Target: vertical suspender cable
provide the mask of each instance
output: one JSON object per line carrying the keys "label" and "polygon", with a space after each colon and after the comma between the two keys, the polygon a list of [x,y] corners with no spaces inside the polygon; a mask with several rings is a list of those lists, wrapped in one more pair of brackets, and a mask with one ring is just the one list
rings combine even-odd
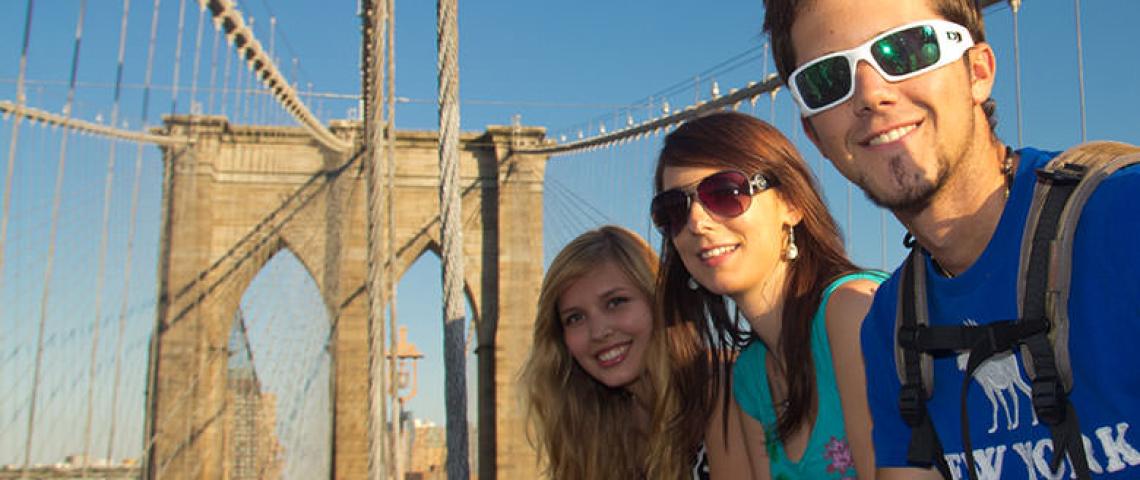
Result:
{"label": "vertical suspender cable", "polygon": [[201,3],[199,9],[195,45],[195,55],[192,70],[192,76],[190,98],[190,114],[201,114],[201,103],[197,103],[197,109],[195,108],[198,82],[200,69],[201,49],[206,7],[206,3]]}
{"label": "vertical suspender cable", "polygon": [[1019,148],[1023,146],[1023,123],[1021,85],[1021,68],[1019,32],[1019,11],[1022,0],[1008,0],[1012,11],[1013,39],[1014,45],[1015,79],[1015,99],[1017,123],[1017,144]]}
{"label": "vertical suspender cable", "polygon": [[[136,150],[135,167],[131,198],[131,207],[124,264],[123,294],[120,309],[120,322],[124,321],[128,305],[131,280],[134,241],[137,218],[137,208],[141,179],[143,144],[138,144]],[[149,97],[153,75],[153,67],[158,25],[160,16],[161,0],[154,0],[147,54],[147,60],[144,77],[144,97],[140,122],[141,128],[146,129],[149,112]],[[143,458],[143,478],[154,478],[152,447],[156,432],[156,426],[148,422],[145,432]],[[153,373],[157,368],[157,354],[158,334],[157,325],[152,340],[151,358],[149,360],[147,398],[149,409],[154,396]]]}
{"label": "vertical suspender cable", "polygon": [[[19,137],[19,132],[22,115],[13,115],[13,120],[4,185],[3,198],[3,212],[0,221],[0,292],[2,290],[4,276],[4,255],[10,209],[12,182],[14,174],[15,159]],[[33,14],[34,0],[28,0],[27,3],[22,47],[17,80],[16,96],[17,106],[22,108],[26,102],[25,86],[27,66],[27,57],[30,40],[30,31]]]}
{"label": "vertical suspender cable", "polygon": [[177,114],[177,103],[179,91],[181,62],[185,22],[185,4],[186,0],[180,0],[179,5],[179,10],[177,34],[172,79],[172,102],[170,112],[172,114]]}
{"label": "vertical suspender cable", "polygon": [[[24,465],[30,465],[31,447],[34,439],[36,406],[41,379],[48,304],[50,296],[59,219],[59,211],[62,198],[63,181],[66,168],[67,142],[70,129],[61,129],[60,151],[54,189],[49,238],[44,274],[44,284],[41,296],[39,320],[32,388],[24,456]],[[66,102],[63,109],[63,116],[70,118],[75,96],[78,66],[86,7],[86,0],[80,0],[79,10],[71,66],[69,88]]]}
{"label": "vertical suspender cable", "polygon": [[382,198],[380,188],[380,178],[383,106],[381,97],[383,82],[382,59],[383,52],[382,43],[386,11],[384,1],[372,0],[366,4],[368,24],[363,27],[370,33],[366,38],[365,51],[363,55],[365,72],[364,80],[367,159],[364,165],[367,197],[367,271],[368,313],[369,399],[368,434],[369,440],[368,479],[376,480],[390,477],[390,458],[388,437],[385,433],[388,388],[384,365],[385,351],[384,347],[385,333],[383,307],[386,278],[382,264],[380,247],[382,229],[380,205]]}
{"label": "vertical suspender cable", "polygon": [[[763,79],[767,80],[769,73],[769,54],[770,42],[766,42],[763,47]],[[775,104],[776,100],[775,95],[776,90],[773,90],[769,96],[770,98],[770,118],[769,122],[774,126],[776,121]]]}
{"label": "vertical suspender cable", "polygon": [[[246,97],[246,90],[249,84],[246,83],[246,73],[252,78],[252,71],[247,72],[247,68],[242,68],[244,63],[248,68],[248,62],[239,51],[238,65],[235,65],[237,78],[237,87],[235,91],[235,97],[234,118],[236,121],[245,122],[248,117],[248,100]],[[254,19],[251,17],[249,22],[251,32],[253,28]]]}
{"label": "vertical suspender cable", "polygon": [[[118,318],[118,330],[115,345],[114,369],[111,401],[110,408],[110,418],[106,454],[105,458],[109,459],[113,458],[114,448],[114,439],[117,427],[118,415],[118,403],[121,381],[123,340],[125,335],[125,308],[121,308]],[[120,31],[118,55],[116,70],[116,79],[111,117],[112,124],[116,124],[119,116],[127,32],[130,7],[130,0],[123,0],[123,10]],[[116,143],[112,142],[109,157],[109,164],[108,169],[111,173],[114,169]],[[111,179],[109,173],[105,203],[109,205]],[[122,306],[126,305],[127,292],[125,289],[121,294],[123,298]]]}
{"label": "vertical suspender cable", "polygon": [[447,448],[446,472],[450,480],[469,479],[466,390],[466,375],[464,350],[465,308],[463,304],[463,290],[464,268],[462,252],[462,230],[461,199],[459,195],[459,126],[458,23],[457,0],[437,0],[437,16],[439,104],[440,167],[441,185],[440,191],[444,314],[445,397]]}
{"label": "vertical suspender cable", "polygon": [[231,73],[231,66],[233,62],[234,55],[227,54],[225,63],[222,83],[222,87],[219,91],[221,116],[228,116],[227,106],[228,86],[229,88]]}
{"label": "vertical suspender cable", "polygon": [[207,107],[204,113],[212,115],[214,112],[214,101],[217,90],[217,59],[219,42],[221,35],[221,29],[215,28],[211,51],[211,62],[209,78],[210,85],[207,103]]}
{"label": "vertical suspender cable", "polygon": [[[264,91],[260,92],[260,112],[258,120],[258,124],[265,124],[267,120],[266,113],[270,99],[270,92],[268,88],[264,88]],[[269,54],[270,60],[275,64],[279,63],[275,54],[276,34],[276,27],[277,21],[275,16],[270,16],[270,47]]]}
{"label": "vertical suspender cable", "polygon": [[1083,57],[1080,9],[1080,0],[1074,0],[1075,18],[1078,78],[1080,106],[1080,130],[1082,143],[1087,140],[1086,119],[1085,84],[1084,80]]}
{"label": "vertical suspender cable", "polygon": [[[139,128],[146,129],[147,125],[151,85],[152,75],[152,69],[155,51],[158,24],[161,0],[154,0],[152,19],[148,48],[147,61],[147,69],[145,76],[142,109],[142,122]],[[140,144],[139,151],[141,156],[142,147]]]}
{"label": "vertical suspender cable", "polygon": [[887,270],[886,249],[886,245],[887,241],[886,236],[886,208],[880,208],[880,254],[881,256],[880,269],[885,271]]}
{"label": "vertical suspender cable", "polygon": [[219,92],[217,84],[217,80],[218,66],[217,62],[220,39],[222,35],[221,29],[215,26],[214,36],[211,49],[210,85],[209,96],[208,96],[206,113],[213,115],[215,112],[214,107],[215,103],[215,95]]}
{"label": "vertical suspender cable", "polygon": [[[96,295],[93,318],[93,328],[87,400],[87,410],[85,420],[83,458],[82,462],[83,474],[85,477],[90,458],[92,421],[94,413],[94,387],[96,378],[99,337],[100,336],[109,230],[110,209],[115,165],[116,140],[112,139],[110,144],[104,188],[102,222],[99,251],[98,268],[95,291]],[[129,0],[125,0],[121,23],[115,90],[110,123],[113,128],[117,124],[120,104],[121,76],[125,44],[125,38]],[[119,353],[116,351],[116,370]],[[117,345],[121,347],[121,337],[117,341]],[[116,398],[112,403],[112,410],[115,406]],[[112,419],[116,418],[112,412]],[[113,396],[118,394],[114,391]]]}
{"label": "vertical suspender cable", "polygon": [[[251,115],[252,104],[254,100],[252,93],[254,89],[254,85],[256,73],[253,69],[251,60],[246,59],[244,54],[240,60],[244,63],[246,68],[241,70],[244,82],[244,86],[240,91],[242,119],[243,123],[250,124],[252,123],[250,115]],[[252,16],[249,19],[249,29],[251,34],[254,32],[255,20]]]}
{"label": "vertical suspender cable", "polygon": [[235,84],[233,94],[233,113],[230,120],[231,124],[240,122],[242,118],[242,107],[244,103],[243,92],[243,82],[245,70],[242,66],[245,60],[239,57],[235,59],[236,64],[234,67]]}
{"label": "vertical suspender cable", "polygon": [[[12,183],[14,175],[14,169],[22,115],[16,114],[13,119],[3,193],[3,212],[0,218],[0,292],[3,291],[4,275],[4,255],[11,201]],[[17,82],[17,106],[22,107],[26,104],[25,87],[27,64],[27,57],[30,40],[30,32],[34,4],[34,0],[28,0],[26,10],[23,39]],[[3,339],[2,317],[0,317],[0,340]],[[3,365],[0,363],[0,379],[3,378]]]}
{"label": "vertical suspender cable", "polygon": [[385,146],[386,150],[387,234],[387,274],[388,282],[387,301],[389,316],[390,355],[389,360],[389,385],[392,395],[392,408],[396,408],[396,414],[392,416],[396,427],[393,431],[394,443],[393,452],[394,460],[393,464],[397,479],[404,479],[404,455],[402,430],[403,426],[398,399],[397,359],[395,354],[397,350],[396,265],[396,228],[394,202],[395,154],[396,131],[395,126],[395,66],[394,31],[395,23],[394,0],[384,0],[386,5],[386,51],[384,56],[386,68],[386,91],[384,96],[387,106]]}

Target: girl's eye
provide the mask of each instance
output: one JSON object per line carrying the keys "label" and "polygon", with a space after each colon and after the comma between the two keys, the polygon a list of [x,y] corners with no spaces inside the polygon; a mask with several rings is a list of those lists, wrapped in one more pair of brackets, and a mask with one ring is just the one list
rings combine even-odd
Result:
{"label": "girl's eye", "polygon": [[607,308],[614,308],[630,301],[628,297],[614,297],[607,301]]}
{"label": "girl's eye", "polygon": [[580,322],[583,318],[580,313],[573,313],[563,317],[562,321],[563,325],[567,326],[571,326]]}

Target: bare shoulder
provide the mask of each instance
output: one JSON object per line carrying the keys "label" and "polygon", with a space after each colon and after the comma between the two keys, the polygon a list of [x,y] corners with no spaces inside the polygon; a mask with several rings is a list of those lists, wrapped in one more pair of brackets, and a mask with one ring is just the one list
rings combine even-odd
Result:
{"label": "bare shoulder", "polygon": [[857,279],[844,283],[835,289],[830,298],[826,310],[826,320],[829,330],[848,328],[852,325],[859,326],[869,309],[875,293],[879,286],[878,282],[866,279]]}

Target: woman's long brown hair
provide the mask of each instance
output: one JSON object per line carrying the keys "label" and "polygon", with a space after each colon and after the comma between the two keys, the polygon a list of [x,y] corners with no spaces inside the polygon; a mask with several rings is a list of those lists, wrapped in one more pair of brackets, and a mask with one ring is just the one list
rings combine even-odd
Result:
{"label": "woman's long brown hair", "polygon": [[[786,375],[788,408],[779,414],[776,433],[782,441],[809,419],[816,395],[814,366],[811,353],[811,320],[820,303],[822,292],[835,278],[858,269],[847,257],[839,228],[820,196],[818,184],[799,153],[786,137],[769,124],[750,116],[733,112],[720,112],[689,121],[667,136],[657,164],[654,181],[655,192],[661,192],[663,171],[667,167],[709,167],[739,170],[750,176],[758,172],[777,183],[774,190],[781,200],[802,213],[802,221],[793,227],[800,256],[789,265],[784,287],[784,301],[778,365]],[[666,325],[691,323],[713,352],[709,361],[678,371],[677,385],[684,393],[680,416],[707,419],[711,397],[731,381],[726,365],[730,352],[753,340],[738,315],[730,315],[725,298],[702,288],[693,291],[685,286],[690,276],[677,254],[671,238],[665,238],[662,245],[662,264],[658,280],[658,308]]]}

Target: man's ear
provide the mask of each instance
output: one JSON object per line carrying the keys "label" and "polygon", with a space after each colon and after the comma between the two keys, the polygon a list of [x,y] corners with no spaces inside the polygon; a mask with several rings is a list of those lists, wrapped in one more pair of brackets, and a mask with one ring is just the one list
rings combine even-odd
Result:
{"label": "man's ear", "polygon": [[983,42],[971,47],[967,52],[969,62],[968,67],[970,75],[972,97],[976,105],[980,105],[990,98],[995,80],[996,66],[994,51],[988,43]]}

